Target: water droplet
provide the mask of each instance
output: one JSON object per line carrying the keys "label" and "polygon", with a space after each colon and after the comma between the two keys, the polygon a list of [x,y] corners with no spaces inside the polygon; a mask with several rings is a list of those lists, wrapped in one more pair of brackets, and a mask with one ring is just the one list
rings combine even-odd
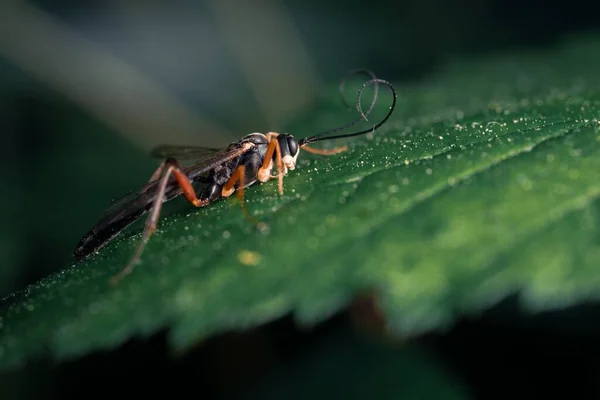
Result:
{"label": "water droplet", "polygon": [[315,237],[311,237],[306,240],[306,247],[310,249],[316,249],[318,246],[319,240]]}
{"label": "water droplet", "polygon": [[577,157],[581,156],[582,151],[579,149],[571,149],[569,152],[569,154],[573,157]]}
{"label": "water droplet", "polygon": [[327,230],[325,225],[317,225],[319,226],[315,227],[315,235],[320,237],[324,237],[326,234],[326,232]]}
{"label": "water droplet", "polygon": [[519,184],[522,188],[524,190],[528,191],[532,189],[533,185],[533,184],[530,179],[526,176],[522,174],[520,174],[517,179]]}

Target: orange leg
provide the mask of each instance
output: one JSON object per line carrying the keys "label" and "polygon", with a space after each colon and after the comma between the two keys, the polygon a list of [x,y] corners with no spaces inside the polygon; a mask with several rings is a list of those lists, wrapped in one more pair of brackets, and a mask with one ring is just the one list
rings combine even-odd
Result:
{"label": "orange leg", "polygon": [[270,174],[269,165],[270,167],[273,155],[274,153],[276,157],[278,184],[279,195],[283,195],[283,175],[284,169],[279,143],[276,138],[279,135],[270,131],[266,136],[270,140],[264,160],[262,165],[258,172],[258,177],[261,182],[265,182],[272,177]]}
{"label": "orange leg", "polygon": [[222,195],[226,197],[230,196],[236,189],[237,184],[237,197],[240,202],[243,211],[247,219],[254,223],[260,223],[257,219],[250,215],[246,207],[244,199],[245,165],[239,165],[228,181],[223,187],[222,191]]}
{"label": "orange leg", "polygon": [[348,148],[347,146],[343,146],[338,148],[330,149],[329,150],[312,148],[305,145],[301,148],[311,153],[321,155],[331,155],[340,153],[347,150]]}
{"label": "orange leg", "polygon": [[129,263],[119,273],[112,277],[111,284],[115,284],[121,279],[132,272],[135,266],[139,260],[143,251],[151,236],[157,228],[157,224],[162,206],[167,184],[170,177],[174,176],[181,188],[186,199],[196,207],[201,207],[207,205],[209,201],[202,201],[197,198],[194,190],[187,176],[182,172],[178,163],[172,159],[167,159],[160,168],[161,172],[166,166],[166,171],[160,180],[158,192],[146,221],[145,228],[142,234],[142,239]]}

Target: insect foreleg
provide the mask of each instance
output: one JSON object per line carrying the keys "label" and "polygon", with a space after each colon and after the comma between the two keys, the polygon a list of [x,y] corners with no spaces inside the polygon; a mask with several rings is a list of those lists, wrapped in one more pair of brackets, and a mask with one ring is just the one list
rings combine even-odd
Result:
{"label": "insect foreleg", "polygon": [[277,138],[278,134],[270,132],[266,135],[269,140],[269,145],[267,149],[263,163],[257,174],[259,181],[264,182],[268,181],[271,177],[271,165],[273,156],[275,153],[278,176],[278,186],[279,194],[283,195],[283,181],[284,169],[280,147]]}

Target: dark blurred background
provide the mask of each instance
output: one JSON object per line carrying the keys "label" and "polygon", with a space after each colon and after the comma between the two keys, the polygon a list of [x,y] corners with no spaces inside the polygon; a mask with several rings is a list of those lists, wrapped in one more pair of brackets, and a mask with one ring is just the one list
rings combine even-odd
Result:
{"label": "dark blurred background", "polygon": [[[251,131],[283,130],[290,119],[315,102],[326,83],[334,86],[347,70],[364,66],[389,80],[407,83],[421,80],[449,59],[551,47],[567,35],[598,31],[599,4],[580,0],[566,2],[530,0],[431,0],[373,1],[292,0],[116,1],[29,1],[3,0],[0,4],[0,122],[3,148],[0,211],[0,295],[6,294],[70,264],[73,247],[110,200],[146,181],[156,164],[146,156],[147,149],[162,142],[221,146]],[[114,382],[123,381],[140,394],[150,391],[145,380],[119,377],[135,369],[164,386],[175,377],[176,388],[193,387],[199,396],[215,397],[247,383],[281,365],[291,365],[350,322],[343,314],[311,333],[298,331],[288,319],[253,333],[216,338],[177,363],[168,363],[162,334],[147,342],[134,342],[113,353],[92,356],[58,367],[45,360],[25,370],[0,375],[0,398],[53,398],[88,396],[90,391],[115,393]],[[499,332],[482,320],[473,326],[470,322],[432,340],[445,364],[476,394],[493,393],[496,383],[468,373],[479,359],[471,354],[472,347],[457,355],[456,348]],[[507,372],[508,380],[526,381],[527,373],[515,372],[512,360],[505,365],[500,352],[492,364]],[[520,342],[539,338],[512,333]],[[506,344],[506,351],[519,351],[517,345]],[[541,350],[530,355],[536,360],[545,352]]]}

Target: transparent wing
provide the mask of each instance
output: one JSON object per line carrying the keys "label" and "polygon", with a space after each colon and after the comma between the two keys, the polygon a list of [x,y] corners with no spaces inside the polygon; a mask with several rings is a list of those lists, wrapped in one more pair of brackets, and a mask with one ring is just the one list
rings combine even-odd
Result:
{"label": "transparent wing", "polygon": [[179,145],[160,145],[150,151],[150,156],[156,158],[164,159],[170,157],[182,160],[197,159],[202,159],[218,153],[222,151],[222,149],[213,148],[197,146]]}
{"label": "transparent wing", "polygon": [[[211,150],[210,155],[206,156],[199,160],[185,167],[183,171],[190,180],[193,180],[215,167],[232,159],[240,156],[246,151],[242,145],[236,143],[231,145],[225,149],[212,149],[196,147],[190,147],[164,146],[165,155],[167,150],[178,150],[182,151],[189,150],[198,150],[197,154],[202,153],[202,150]],[[114,213],[115,210],[125,208],[135,200],[143,196],[145,196],[153,198],[158,188],[158,180],[147,183],[136,190],[132,191],[117,199],[112,201],[105,211],[103,215]],[[174,197],[181,193],[172,190],[172,186],[179,188],[177,184],[172,178],[167,187],[166,193],[173,193]],[[168,154],[176,154],[174,152]],[[191,159],[191,152],[189,154]]]}
{"label": "transparent wing", "polygon": [[[206,147],[181,145],[160,145],[150,151],[150,156],[154,158],[164,159],[171,157],[181,160],[200,160],[188,167],[194,166],[201,169],[206,162],[214,162],[219,155],[227,156],[227,151],[223,149],[210,148]],[[141,195],[150,191],[156,188],[157,182],[150,182],[140,188],[129,192],[119,198],[113,200],[103,212],[103,216],[113,213],[117,209],[123,208],[127,204]]]}
{"label": "transparent wing", "polygon": [[[102,247],[115,236],[152,207],[158,193],[159,185],[159,179],[146,184],[137,190],[129,193],[111,203],[105,211],[100,219],[81,240],[74,253],[77,259],[83,258]],[[253,143],[235,143],[225,149],[221,150],[206,158],[192,164],[183,169],[184,174],[191,180],[198,178],[212,169],[241,156],[253,147]],[[163,201],[168,201],[180,195],[182,191],[175,179],[171,178],[167,185]]]}

